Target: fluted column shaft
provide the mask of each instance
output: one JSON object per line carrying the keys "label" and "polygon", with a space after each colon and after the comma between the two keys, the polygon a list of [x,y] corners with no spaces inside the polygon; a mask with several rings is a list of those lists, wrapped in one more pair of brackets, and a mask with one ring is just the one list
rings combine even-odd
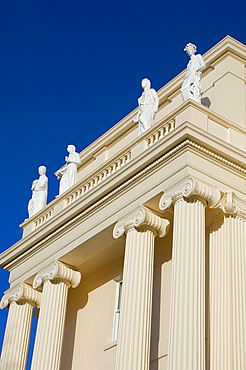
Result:
{"label": "fluted column shaft", "polygon": [[246,263],[246,224],[245,213],[242,218],[235,210],[234,214],[228,215],[225,208],[225,215],[215,218],[210,227],[210,284],[210,370],[235,370],[246,369]]}
{"label": "fluted column shaft", "polygon": [[80,279],[80,273],[72,270],[68,268],[59,262],[55,262],[39,273],[34,280],[34,287],[38,287],[43,284],[42,302],[41,304],[35,342],[31,369],[34,370],[46,369],[53,370],[59,370],[60,364],[64,329],[68,290],[70,286],[74,287],[78,286]]}
{"label": "fluted column shaft", "polygon": [[246,369],[246,289],[245,285],[246,281],[246,252],[245,248],[246,244],[246,225],[245,221],[236,217],[230,217],[227,219],[230,229],[232,252],[232,310],[233,334],[232,338],[233,358],[233,364],[232,369]]}
{"label": "fluted column shaft", "polygon": [[171,292],[168,357],[168,370],[205,370],[205,210],[206,206],[215,207],[218,203],[221,196],[219,191],[208,186],[193,178],[189,178],[178,184],[171,190],[163,195],[160,201],[160,209],[165,210],[174,204],[173,234],[172,257],[172,273]]}
{"label": "fluted column shaft", "polygon": [[[142,207],[135,214],[131,214],[127,220],[123,220],[124,228],[126,235],[125,257],[124,264],[122,293],[120,313],[119,334],[117,344],[116,370],[145,370],[149,369],[150,342],[151,326],[152,300],[153,276],[154,254],[154,241],[158,231],[164,236],[167,231],[169,223],[167,220],[163,220],[157,216],[151,215],[159,222],[158,226],[144,221],[146,214],[151,214],[148,210]],[[116,225],[115,230],[119,227]]]}
{"label": "fluted column shaft", "polygon": [[118,344],[118,353],[116,369],[149,369],[149,350],[152,298],[153,272],[154,244],[155,234],[150,230],[143,230],[140,232],[132,228],[127,233],[126,240],[124,268],[123,277],[121,311]]}
{"label": "fluted column shaft", "polygon": [[173,250],[172,263],[172,277],[170,327],[168,362],[168,369],[173,370],[187,370],[194,369],[205,370],[205,207],[204,203],[199,200],[187,200],[179,199],[174,206]]}
{"label": "fluted column shaft", "polygon": [[32,369],[40,369],[40,366],[45,369],[59,369],[64,326],[68,289],[68,285],[63,282],[53,283],[48,280],[44,283],[42,297],[42,302],[40,310],[33,356],[32,365]]}
{"label": "fluted column shaft", "polygon": [[[26,363],[29,343],[31,326],[33,309],[35,305],[40,303],[40,293],[33,291],[32,288],[25,284],[19,284],[18,286],[8,291],[3,298],[1,302],[1,309],[9,306],[9,310],[1,356],[0,365],[0,370],[21,370],[26,368]],[[25,295],[26,291],[30,291],[29,298]]]}

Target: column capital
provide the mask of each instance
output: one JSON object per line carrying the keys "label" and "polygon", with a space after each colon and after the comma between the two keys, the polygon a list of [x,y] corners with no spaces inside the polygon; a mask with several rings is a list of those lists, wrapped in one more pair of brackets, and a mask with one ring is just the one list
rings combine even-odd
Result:
{"label": "column capital", "polygon": [[1,300],[0,305],[0,309],[4,309],[8,307],[12,302],[16,302],[20,304],[23,303],[27,303],[27,302],[34,306],[40,306],[41,300],[41,293],[40,293],[27,284],[23,283],[19,283],[19,284],[7,290]]}
{"label": "column capital", "polygon": [[33,283],[33,287],[36,289],[40,287],[44,282],[48,280],[53,282],[62,281],[66,283],[69,287],[76,288],[79,284],[81,280],[81,273],[70,268],[66,266],[62,263],[58,261],[54,261],[54,262],[50,264],[44,268],[39,272],[37,274],[34,279]]}
{"label": "column capital", "polygon": [[150,210],[143,206],[141,206],[130,213],[117,222],[114,228],[113,233],[114,238],[118,238],[124,235],[129,229],[134,228],[145,227],[149,228],[154,229],[159,237],[164,237],[168,232],[170,223],[169,221],[158,216],[151,212]]}
{"label": "column capital", "polygon": [[233,191],[234,190],[228,190],[225,194],[222,200],[222,208],[223,212],[227,215],[239,216],[245,219],[246,219],[246,202],[237,197]]}
{"label": "column capital", "polygon": [[198,180],[190,176],[176,184],[169,190],[165,191],[160,200],[159,205],[160,209],[164,211],[172,206],[178,199],[183,198],[197,198],[201,200],[201,201],[205,201],[208,207],[213,208],[217,206],[221,198],[221,192],[216,188],[211,187]]}

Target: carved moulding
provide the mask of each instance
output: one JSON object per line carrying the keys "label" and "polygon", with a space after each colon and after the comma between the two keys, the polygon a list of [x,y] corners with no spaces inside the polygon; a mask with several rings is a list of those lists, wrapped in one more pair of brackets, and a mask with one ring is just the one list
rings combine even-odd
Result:
{"label": "carved moulding", "polygon": [[170,223],[169,221],[158,216],[154,214],[144,206],[141,206],[135,210],[127,215],[117,222],[114,228],[113,233],[114,238],[116,239],[123,236],[129,229],[134,228],[138,229],[139,228],[151,228],[154,233],[160,237],[164,237],[168,232]]}
{"label": "carved moulding", "polygon": [[39,272],[37,274],[35,278],[34,277],[33,285],[34,289],[36,289],[40,287],[45,281],[49,280],[55,283],[63,281],[64,282],[70,287],[75,288],[78,286],[81,280],[81,273],[70,268],[66,266],[62,263],[58,261],[55,261],[47,266]]}
{"label": "carved moulding", "polygon": [[164,211],[171,207],[174,202],[181,198],[196,198],[206,203],[204,204],[210,208],[214,208],[218,205],[221,198],[221,192],[216,188],[211,187],[196,179],[190,176],[175,184],[170,190],[165,191],[159,202],[159,208]]}
{"label": "carved moulding", "polygon": [[0,305],[0,309],[3,309],[8,307],[12,302],[16,302],[20,304],[28,303],[34,306],[38,306],[39,308],[41,301],[41,293],[40,293],[27,284],[23,283],[19,283],[19,284],[12,288],[11,288],[4,293],[4,295],[1,300]]}

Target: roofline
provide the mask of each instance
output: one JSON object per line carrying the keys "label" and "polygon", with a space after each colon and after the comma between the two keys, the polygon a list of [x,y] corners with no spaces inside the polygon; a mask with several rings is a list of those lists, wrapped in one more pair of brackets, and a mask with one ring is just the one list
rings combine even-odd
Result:
{"label": "roofline", "polygon": [[[82,166],[90,160],[98,152],[118,138],[123,135],[137,125],[137,123],[133,123],[133,119],[137,112],[137,108],[136,108],[97,139],[80,152],[81,163],[78,167]],[[206,66],[205,70],[203,71],[203,75],[214,69],[213,64],[216,61],[224,55],[229,52],[246,61],[246,46],[240,42],[228,35],[220,41],[205,53],[203,56]],[[182,84],[184,72],[187,70],[185,69],[160,89],[157,91],[159,99],[159,107],[172,101],[175,96],[180,93],[180,89]]]}

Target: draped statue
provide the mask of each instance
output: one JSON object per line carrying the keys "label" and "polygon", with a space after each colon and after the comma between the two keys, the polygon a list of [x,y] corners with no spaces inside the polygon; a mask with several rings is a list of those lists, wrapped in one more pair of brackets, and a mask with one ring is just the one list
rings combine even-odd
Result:
{"label": "draped statue", "polygon": [[137,116],[133,119],[133,122],[137,122],[139,123],[138,130],[138,136],[148,129],[152,126],[155,115],[158,109],[159,101],[156,91],[152,88],[151,87],[151,83],[149,79],[145,78],[144,78],[141,83],[142,87],[144,90],[141,96],[139,97],[138,102],[139,108]]}
{"label": "draped statue", "polygon": [[201,84],[200,80],[202,71],[205,67],[205,62],[200,54],[195,55],[197,48],[195,44],[188,43],[185,48],[184,51],[190,56],[190,60],[187,66],[187,70],[184,77],[183,83],[181,89],[181,94],[184,101],[191,99],[201,104]]}
{"label": "draped statue", "polygon": [[65,157],[66,166],[62,169],[57,172],[57,176],[60,181],[59,191],[59,195],[60,195],[66,191],[75,184],[76,180],[77,169],[77,165],[81,163],[80,157],[78,153],[76,151],[76,147],[73,145],[68,145],[67,150],[69,154],[70,155]]}
{"label": "draped statue", "polygon": [[45,207],[47,203],[47,197],[48,179],[46,175],[46,167],[41,165],[38,169],[39,177],[39,179],[34,180],[32,184],[31,191],[32,189],[32,197],[29,201],[28,206],[29,219],[31,217]]}

